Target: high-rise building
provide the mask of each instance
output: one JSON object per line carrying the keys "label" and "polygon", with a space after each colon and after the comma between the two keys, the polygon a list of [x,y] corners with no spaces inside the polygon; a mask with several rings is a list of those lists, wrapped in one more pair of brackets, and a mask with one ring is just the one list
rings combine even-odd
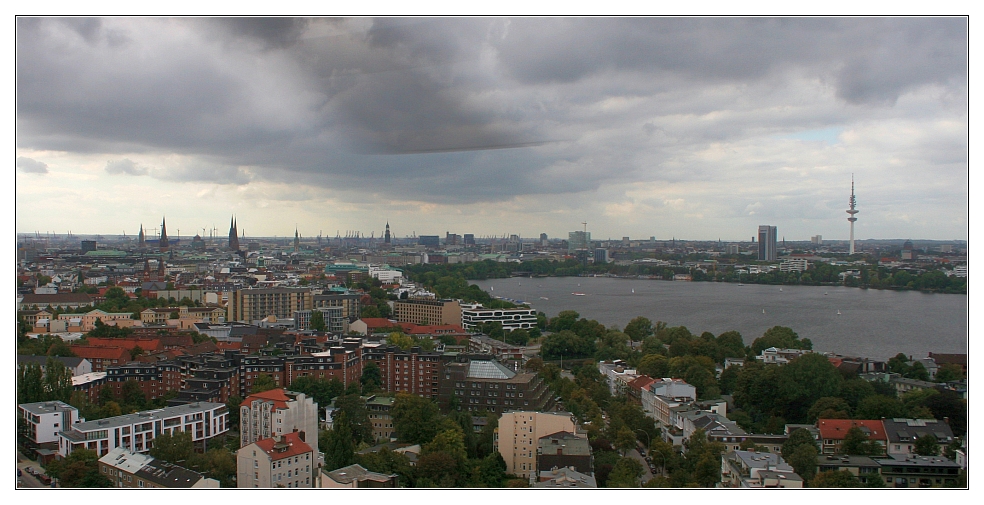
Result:
{"label": "high-rise building", "polygon": [[474,234],[464,234],[463,237],[463,241],[464,245],[469,246],[474,246],[475,244]]}
{"label": "high-rise building", "polygon": [[758,260],[763,261],[777,261],[777,227],[766,225],[760,225],[758,229]]}
{"label": "high-rise building", "polygon": [[575,417],[569,412],[514,411],[504,413],[498,420],[498,437],[494,440],[495,448],[506,463],[506,472],[526,479],[537,475],[537,455],[540,438],[560,432],[578,433]]}
{"label": "high-rise building", "polygon": [[590,232],[582,231],[569,232],[568,249],[569,253],[574,253],[575,251],[588,249],[591,241],[591,236]]}
{"label": "high-rise building", "polygon": [[404,299],[394,301],[393,310],[397,321],[426,325],[462,325],[461,308],[457,300]]}
{"label": "high-rise building", "polygon": [[822,235],[811,236],[811,242],[816,245],[822,245],[823,243]]}
{"label": "high-rise building", "polygon": [[390,226],[388,222],[387,221],[385,229],[384,242],[386,244],[391,244],[391,237]]}

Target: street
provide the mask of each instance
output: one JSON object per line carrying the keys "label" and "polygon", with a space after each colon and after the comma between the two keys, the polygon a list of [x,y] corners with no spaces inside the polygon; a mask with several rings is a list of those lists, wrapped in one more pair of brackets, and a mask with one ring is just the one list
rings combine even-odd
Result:
{"label": "street", "polygon": [[39,464],[26,458],[18,452],[17,468],[21,471],[21,475],[16,479],[19,481],[18,488],[36,488],[51,487],[44,485],[35,477],[27,472],[27,468],[30,467],[41,472],[42,469]]}
{"label": "street", "polygon": [[637,449],[633,448],[626,455],[638,461],[642,466],[644,470],[643,475],[641,478],[640,483],[643,484],[654,477],[648,463],[643,456],[639,453]]}

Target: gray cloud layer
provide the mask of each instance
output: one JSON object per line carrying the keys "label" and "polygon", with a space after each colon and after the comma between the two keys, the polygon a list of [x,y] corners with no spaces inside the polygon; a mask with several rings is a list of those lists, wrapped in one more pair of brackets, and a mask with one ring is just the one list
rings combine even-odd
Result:
{"label": "gray cloud layer", "polygon": [[[298,19],[17,18],[19,148],[96,153],[173,153],[198,159],[198,167],[143,169],[128,159],[107,164],[105,171],[170,179],[246,183],[252,180],[299,181],[340,191],[367,188],[389,197],[456,202],[509,200],[518,195],[555,194],[593,190],[611,182],[708,181],[721,176],[713,165],[692,155],[717,143],[890,118],[898,114],[900,96],[933,85],[950,97],[936,107],[959,115],[965,104],[967,22],[962,18],[744,18]],[[781,160],[746,163],[747,177],[770,172]],[[907,114],[939,114],[916,108]],[[818,100],[830,91],[835,102]]]}
{"label": "gray cloud layer", "polygon": [[47,174],[49,172],[47,164],[24,156],[19,156],[16,160],[16,168],[25,173]]}

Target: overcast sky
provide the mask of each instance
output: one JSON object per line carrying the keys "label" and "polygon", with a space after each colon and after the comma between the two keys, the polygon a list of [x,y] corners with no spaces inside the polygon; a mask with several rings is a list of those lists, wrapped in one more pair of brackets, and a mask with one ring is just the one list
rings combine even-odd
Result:
{"label": "overcast sky", "polygon": [[20,18],[16,20],[17,96],[16,210],[18,232],[45,231],[136,235],[140,224],[153,229],[166,214],[169,233],[190,236],[214,228],[223,236],[233,213],[247,236],[293,235],[295,225],[305,237],[358,231],[379,236],[388,220],[396,236],[454,233],[565,237],[585,222],[593,237],[749,240],[760,224],[774,225],[787,240],[848,238],[847,207],[853,173],[858,204],[857,238],[967,239],[968,215],[967,23],[965,18],[528,18],[386,19]]}

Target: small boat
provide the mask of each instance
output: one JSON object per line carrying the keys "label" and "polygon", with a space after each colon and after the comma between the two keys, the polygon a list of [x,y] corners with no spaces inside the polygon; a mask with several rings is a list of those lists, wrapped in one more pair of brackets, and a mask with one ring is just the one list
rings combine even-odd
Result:
{"label": "small boat", "polygon": [[579,287],[582,285],[579,283],[576,285]]}
{"label": "small boat", "polygon": [[541,297],[543,296],[539,297],[539,299],[545,300],[549,300],[549,298],[547,297]]}
{"label": "small boat", "polygon": [[494,286],[490,286],[490,291],[494,291]]}
{"label": "small boat", "polygon": [[828,292],[824,292],[825,297],[827,294],[828,296]]}
{"label": "small boat", "polygon": [[766,314],[766,312],[764,308],[762,311],[763,314]]}
{"label": "small boat", "polygon": [[841,311],[839,310],[837,310],[837,315],[841,315]]}
{"label": "small boat", "polygon": [[577,296],[586,296],[586,294],[584,293],[577,292],[573,292],[572,295]]}
{"label": "small boat", "polygon": [[780,287],[779,290],[781,292],[784,290]]}
{"label": "small boat", "polygon": [[634,288],[632,288],[631,291],[631,293],[635,294],[634,293]]}

